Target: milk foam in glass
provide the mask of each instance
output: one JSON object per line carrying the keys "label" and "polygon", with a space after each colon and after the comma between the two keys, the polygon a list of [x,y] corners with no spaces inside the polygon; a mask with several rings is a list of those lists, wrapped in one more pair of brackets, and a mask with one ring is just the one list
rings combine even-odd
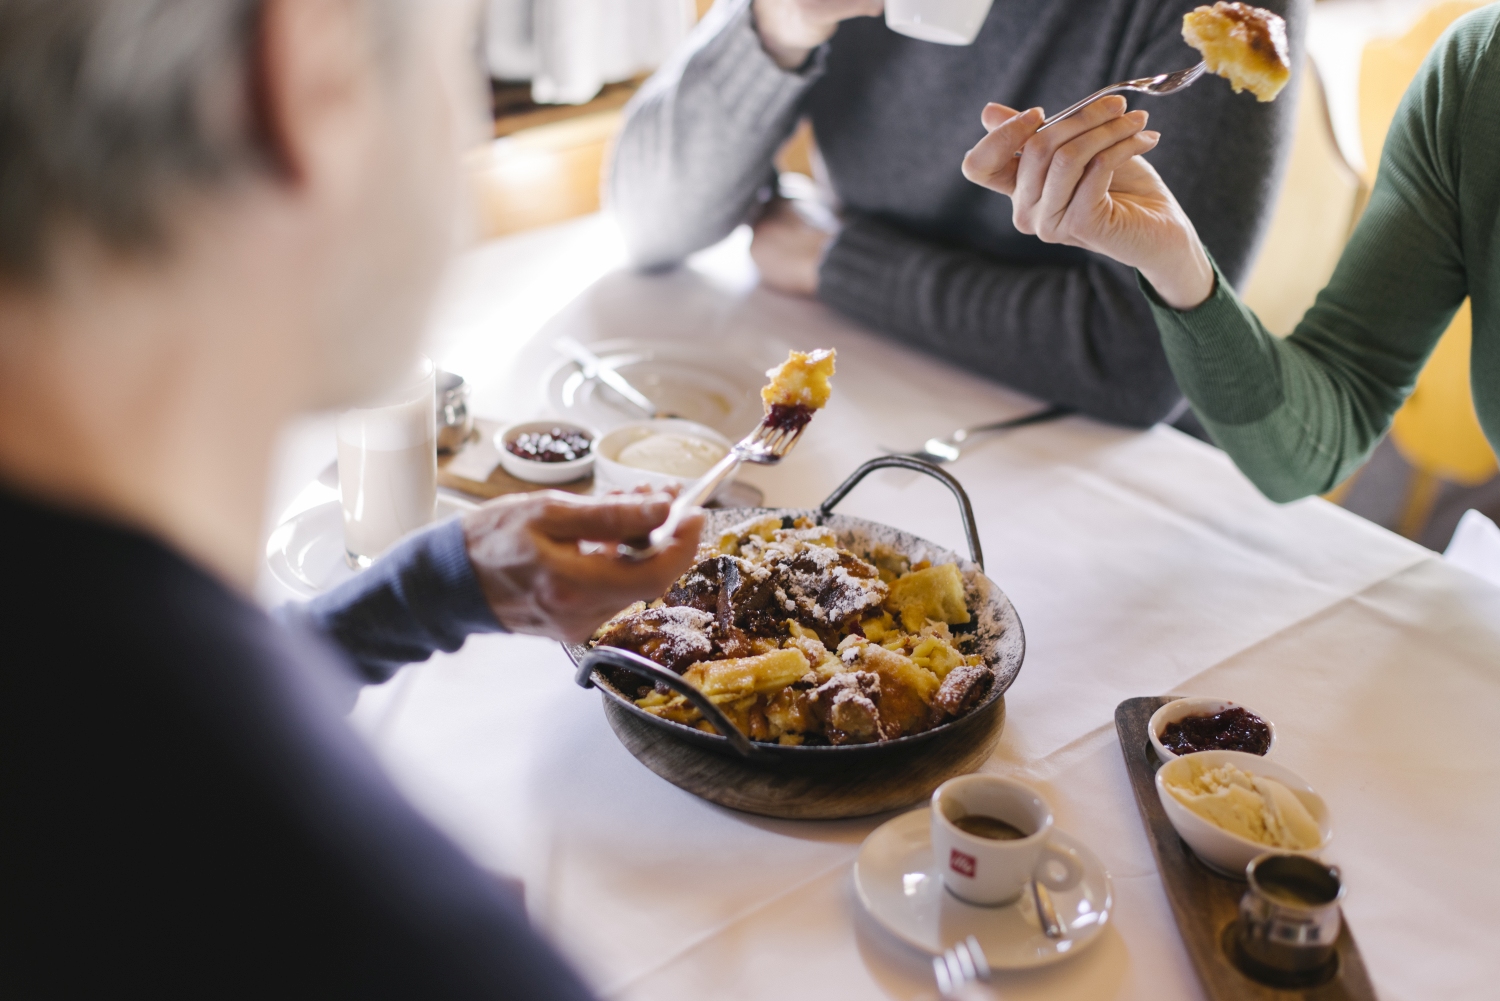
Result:
{"label": "milk foam in glass", "polygon": [[365,567],[401,537],[431,521],[436,503],[436,430],[434,365],[424,357],[401,385],[369,407],[348,410],[338,417],[338,466],[347,559],[352,566]]}
{"label": "milk foam in glass", "polygon": [[992,5],[992,0],[886,0],[885,15],[887,26],[892,30],[918,39],[941,44],[965,46],[973,42],[984,22]]}

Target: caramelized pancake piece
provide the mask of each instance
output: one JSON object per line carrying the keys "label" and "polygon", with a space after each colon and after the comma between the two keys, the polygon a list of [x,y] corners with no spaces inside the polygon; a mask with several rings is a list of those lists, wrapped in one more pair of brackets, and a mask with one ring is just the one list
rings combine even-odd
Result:
{"label": "caramelized pancake piece", "polygon": [[[779,608],[773,575],[768,569],[756,566],[741,558],[724,555],[702,560],[679,579],[663,598],[666,605],[690,607],[713,614],[716,625],[716,637],[722,641],[740,636],[769,636],[779,634],[784,615]],[[726,649],[727,654],[736,655],[736,651]]]}
{"label": "caramelized pancake piece", "polygon": [[881,720],[881,715],[876,703],[881,693],[881,681],[874,673],[862,672],[839,672],[811,693],[809,700],[813,713],[822,724],[825,737],[833,744],[868,743],[891,738]]}
{"label": "caramelized pancake piece", "polygon": [[774,406],[803,407],[812,410],[824,408],[832,394],[830,380],[835,370],[835,352],[831,349],[820,349],[807,353],[791,351],[786,362],[766,373],[772,381],[760,392],[768,414]]}
{"label": "caramelized pancake piece", "polygon": [[807,353],[791,351],[786,362],[766,374],[772,380],[761,392],[766,414],[761,425],[787,432],[797,432],[810,421],[815,411],[825,406],[831,395],[830,379],[834,372],[835,354],[832,349],[822,349]]}
{"label": "caramelized pancake piece", "polygon": [[[617,616],[603,627],[597,635],[596,645],[611,646],[633,651],[680,675],[692,664],[709,656],[713,646],[709,631],[714,622],[713,615],[690,607],[669,607],[647,608],[638,605]],[[627,675],[637,685],[650,683],[627,672],[614,672]],[[631,691],[633,687],[617,685],[624,691]]]}
{"label": "caramelized pancake piece", "polygon": [[931,725],[936,726],[965,715],[985,699],[994,685],[995,675],[989,667],[959,666],[949,672],[932,700],[932,714]]}
{"label": "caramelized pancake piece", "polygon": [[802,678],[808,673],[807,659],[799,650],[791,649],[774,651],[752,657],[702,662],[694,665],[682,676],[705,694],[715,699],[738,697],[760,694],[773,695]]}
{"label": "caramelized pancake piece", "polygon": [[957,566],[951,563],[910,572],[890,584],[886,607],[900,617],[903,627],[909,632],[918,633],[928,619],[949,624],[964,624],[970,621],[965,595],[965,581]]}
{"label": "caramelized pancake piece", "polygon": [[1229,80],[1235,92],[1248,90],[1262,102],[1272,101],[1289,81],[1291,69],[1289,62],[1285,21],[1274,13],[1239,2],[1217,2],[1211,7],[1201,6],[1184,15],[1183,36],[1188,43],[1200,51],[1209,70]]}
{"label": "caramelized pancake piece", "polygon": [[776,588],[775,595],[783,616],[793,618],[815,628],[834,629],[878,610],[887,595],[887,589],[874,567],[847,551],[820,546],[808,546],[792,551],[773,551],[762,565],[770,571]]}
{"label": "caramelized pancake piece", "polygon": [[930,701],[941,686],[935,673],[918,666],[910,658],[866,641],[862,637],[850,636],[840,646],[840,656],[846,670],[874,673],[880,680],[880,690],[876,700],[886,739],[917,733],[929,728]]}
{"label": "caramelized pancake piece", "polygon": [[803,743],[808,735],[822,735],[823,724],[814,711],[813,679],[810,675],[778,693],[768,701],[764,714],[772,731],[781,743]]}

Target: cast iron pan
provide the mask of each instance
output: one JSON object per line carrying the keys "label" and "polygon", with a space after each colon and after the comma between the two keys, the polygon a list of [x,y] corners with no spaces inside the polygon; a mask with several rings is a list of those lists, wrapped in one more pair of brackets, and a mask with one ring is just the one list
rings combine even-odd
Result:
{"label": "cast iron pan", "polygon": [[[808,518],[833,530],[844,547],[863,555],[880,542],[916,561],[925,559],[937,564],[956,562],[965,577],[978,648],[997,677],[988,698],[963,717],[919,734],[876,743],[835,746],[792,746],[753,741],[739,731],[711,701],[680,677],[644,657],[616,647],[565,646],[578,668],[576,682],[585,688],[598,686],[604,697],[647,725],[673,738],[710,751],[784,769],[822,772],[845,765],[862,767],[911,757],[976,727],[987,725],[1001,708],[1003,694],[1015,680],[1024,659],[1025,640],[1021,622],[1010,600],[983,572],[983,558],[971,503],[962,486],[952,475],[934,464],[904,456],[883,456],[865,462],[816,509],[739,508],[709,511],[704,533],[707,537],[750,519],[767,516]],[[832,513],[834,508],[871,471],[894,466],[928,475],[947,486],[959,504],[971,558],[967,559],[926,540],[887,525]],[[627,670],[653,682],[661,682],[690,701],[719,733],[710,733],[645,712],[595,670],[605,666]]]}

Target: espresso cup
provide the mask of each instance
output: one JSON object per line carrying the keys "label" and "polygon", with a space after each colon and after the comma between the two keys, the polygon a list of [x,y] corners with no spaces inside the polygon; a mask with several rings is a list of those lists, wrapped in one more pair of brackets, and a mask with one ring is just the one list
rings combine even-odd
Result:
{"label": "espresso cup", "polygon": [[973,42],[989,13],[993,0],[885,0],[885,23],[892,30],[910,37],[941,44],[965,46]]}
{"label": "espresso cup", "polygon": [[[1082,863],[1076,854],[1052,842],[1053,811],[1042,796],[1030,787],[1011,779],[990,775],[968,775],[948,780],[932,794],[931,839],[945,887],[957,897],[971,904],[990,906],[1007,904],[1016,900],[1033,880],[1052,890],[1066,891],[1077,885],[1083,877]],[[1024,836],[1009,840],[999,840],[970,833],[955,825],[966,816],[990,817],[1008,824]]]}

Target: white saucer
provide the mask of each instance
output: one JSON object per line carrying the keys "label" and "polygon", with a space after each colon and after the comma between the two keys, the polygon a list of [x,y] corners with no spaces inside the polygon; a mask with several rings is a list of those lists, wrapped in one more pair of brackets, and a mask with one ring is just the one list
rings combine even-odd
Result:
{"label": "white saucer", "polygon": [[1084,878],[1075,889],[1051,893],[1064,936],[1050,940],[1042,931],[1029,892],[1013,905],[983,908],[960,901],[943,887],[939,868],[934,861],[930,837],[930,808],[922,808],[891,820],[872,833],[862,845],[854,867],[854,884],[861,904],[881,926],[906,943],[935,956],[972,934],[979,940],[991,968],[1012,970],[1043,966],[1073,956],[1100,937],[1113,905],[1111,878],[1100,860],[1078,840],[1058,830],[1053,835],[1058,844],[1077,853],[1084,866]]}
{"label": "white saucer", "polygon": [[[343,536],[342,510],[335,473],[330,488],[326,473],[307,487],[289,507],[267,542],[266,557],[269,568],[276,580],[303,598],[312,598],[353,578],[357,572],[346,563]],[[441,520],[463,511],[471,510],[477,505],[439,492],[433,521]]]}
{"label": "white saucer", "polygon": [[[665,411],[712,428],[736,440],[759,421],[763,413],[759,394],[767,366],[730,352],[723,345],[622,339],[596,342],[588,345],[606,365],[616,370]],[[640,411],[597,380],[585,380],[577,363],[569,358],[555,362],[544,376],[547,403],[561,417],[606,431],[642,418]]]}

